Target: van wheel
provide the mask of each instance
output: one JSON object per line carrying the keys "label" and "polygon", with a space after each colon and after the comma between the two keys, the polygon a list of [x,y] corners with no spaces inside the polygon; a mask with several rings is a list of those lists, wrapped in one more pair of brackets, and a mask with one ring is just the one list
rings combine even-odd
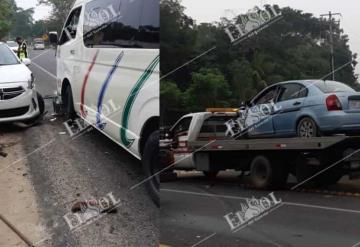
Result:
{"label": "van wheel", "polygon": [[317,126],[314,120],[308,117],[303,117],[299,122],[297,126],[297,136],[303,138],[310,138],[320,136]]}
{"label": "van wheel", "polygon": [[145,174],[145,179],[147,179],[146,183],[146,187],[149,193],[151,198],[158,207],[160,206],[160,194],[159,190],[160,184],[160,177],[158,173],[159,169],[159,161],[160,163],[159,154],[159,131],[154,131],[150,136],[147,141],[145,145],[144,154],[142,160],[143,170]]}
{"label": "van wheel", "polygon": [[76,119],[76,113],[74,107],[73,97],[72,93],[71,86],[67,86],[65,90],[64,105],[65,117],[68,119],[72,119],[72,120]]}
{"label": "van wheel", "polygon": [[207,178],[211,179],[215,179],[217,176],[219,172],[220,171],[213,171],[211,172],[207,171],[203,171],[203,173]]}
{"label": "van wheel", "polygon": [[286,184],[289,173],[287,167],[280,162],[282,161],[276,161],[275,159],[271,160],[264,156],[259,156],[255,157],[251,163],[250,174],[250,178],[251,184],[257,189],[264,189],[281,188]]}

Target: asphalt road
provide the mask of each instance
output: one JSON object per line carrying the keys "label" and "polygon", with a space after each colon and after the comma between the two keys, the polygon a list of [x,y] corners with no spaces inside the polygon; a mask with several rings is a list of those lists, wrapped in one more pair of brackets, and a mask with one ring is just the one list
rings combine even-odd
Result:
{"label": "asphalt road", "polygon": [[[159,237],[158,226],[159,211],[149,198],[143,185],[133,190],[129,190],[132,186],[143,180],[140,162],[134,158],[121,148],[95,130],[84,134],[75,140],[69,137],[63,124],[65,119],[52,116],[52,103],[48,100],[45,107],[48,112],[41,124],[30,128],[22,128],[14,126],[9,126],[3,131],[17,134],[22,137],[24,148],[27,154],[28,165],[30,169],[30,177],[35,190],[41,218],[45,226],[49,237],[36,245],[39,246],[158,246]],[[94,222],[71,231],[63,216],[70,212],[72,205],[77,201],[103,197],[112,192],[115,198],[121,201],[116,213],[106,214]],[[37,89],[43,96],[52,95],[56,88],[56,63],[54,49],[44,51],[29,51],[33,64],[29,67],[35,75]]]}
{"label": "asphalt road", "polygon": [[[314,193],[287,191],[274,191],[276,198],[281,199],[283,203],[263,217],[258,217],[256,221],[233,233],[224,216],[232,212],[242,211],[241,203],[245,204],[246,198],[250,199],[254,197],[258,199],[271,193],[271,191],[258,191],[247,188],[235,174],[231,172],[220,174],[216,180],[209,180],[199,173],[181,174],[177,181],[163,183],[161,189],[161,206],[160,236],[161,242],[170,246],[180,247],[185,246],[223,246],[229,247],[234,246],[271,247],[275,246],[294,247],[351,247],[360,246],[360,197],[356,197],[356,192],[360,192],[360,182],[351,182],[344,179],[338,185],[327,188]],[[330,194],[336,191],[340,196]],[[352,193],[347,195],[342,192],[347,191]]]}

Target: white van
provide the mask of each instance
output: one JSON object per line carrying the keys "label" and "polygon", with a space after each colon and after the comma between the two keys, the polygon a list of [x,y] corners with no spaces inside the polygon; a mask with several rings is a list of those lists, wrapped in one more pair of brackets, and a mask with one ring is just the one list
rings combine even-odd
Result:
{"label": "white van", "polygon": [[[61,99],[67,115],[71,118],[78,116],[89,122],[111,139],[121,146],[138,159],[142,161],[146,175],[149,176],[156,171],[158,155],[159,101],[159,35],[160,31],[159,14],[159,0],[77,0],[67,19],[58,42],[57,53],[57,92]],[[153,199],[159,204],[159,178],[155,176],[147,182]]]}

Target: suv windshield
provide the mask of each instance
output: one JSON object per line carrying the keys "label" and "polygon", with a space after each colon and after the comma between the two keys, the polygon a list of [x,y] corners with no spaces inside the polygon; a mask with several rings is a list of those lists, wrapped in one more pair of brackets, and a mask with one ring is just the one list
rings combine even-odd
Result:
{"label": "suv windshield", "polygon": [[318,81],[313,84],[320,89],[323,93],[327,93],[344,92],[355,92],[355,90],[348,86],[342,83],[333,81]]}
{"label": "suv windshield", "polygon": [[5,44],[0,44],[0,66],[6,65],[10,65],[19,64],[19,62],[15,55],[11,51]]}

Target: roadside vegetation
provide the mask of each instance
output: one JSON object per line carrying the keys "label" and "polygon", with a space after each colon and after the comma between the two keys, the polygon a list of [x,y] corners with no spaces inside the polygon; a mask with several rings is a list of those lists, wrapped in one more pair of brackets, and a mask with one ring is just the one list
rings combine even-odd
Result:
{"label": "roadside vegetation", "polygon": [[60,33],[63,24],[75,0],[39,0],[38,3],[42,5],[47,5],[52,7],[52,13],[48,19],[34,21],[33,17],[34,13],[34,8],[26,9],[19,8],[14,0],[0,0],[0,40],[14,39],[19,36],[23,37],[29,40],[35,37],[40,37],[50,31],[56,31]]}
{"label": "roadside vegetation", "polygon": [[[202,111],[208,107],[239,107],[241,101],[249,100],[265,87],[277,82],[298,79],[318,79],[331,72],[331,62],[329,38],[329,22],[307,13],[287,7],[281,9],[284,19],[239,45],[231,46],[229,38],[224,30],[232,21],[225,18],[213,23],[198,23],[184,13],[184,8],[179,0],[161,0],[161,75],[165,75],[216,45],[216,49],[188,65],[165,77],[161,82],[161,89],[162,105],[161,114],[165,117],[163,124],[171,124],[181,115],[189,112]],[[334,42],[335,69],[351,61],[353,62],[335,74],[337,80],[345,83],[359,90],[358,75],[355,74],[356,59],[357,55],[351,52],[348,42],[348,37],[338,24],[333,22]]]}

